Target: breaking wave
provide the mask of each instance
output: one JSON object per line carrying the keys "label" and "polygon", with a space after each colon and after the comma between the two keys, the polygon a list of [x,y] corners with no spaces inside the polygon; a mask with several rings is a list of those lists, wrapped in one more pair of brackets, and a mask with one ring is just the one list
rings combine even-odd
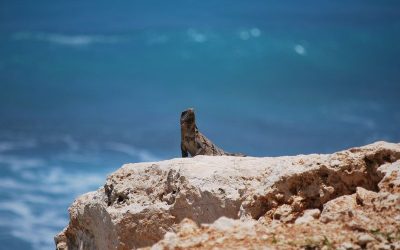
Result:
{"label": "breaking wave", "polygon": [[125,40],[124,38],[116,36],[94,35],[87,35],[83,34],[75,35],[71,35],[56,33],[29,32],[21,32],[13,34],[12,38],[15,40],[30,40],[46,42],[56,44],[70,46],[84,46],[96,43],[117,43]]}
{"label": "breaking wave", "polygon": [[[75,139],[70,135],[49,139],[45,142],[33,140],[29,141],[0,141],[0,233],[3,240],[9,241],[13,239],[18,239],[31,245],[32,249],[54,249],[53,237],[67,225],[68,221],[67,209],[76,197],[84,193],[98,189],[105,181],[107,174],[117,168],[122,162],[118,157],[123,154],[133,161],[154,161],[158,158],[144,150],[125,143],[113,142],[102,144],[99,148],[93,149]],[[50,141],[52,145],[57,144],[58,151],[51,151],[43,150]],[[108,156],[117,154],[114,164],[109,163]],[[111,167],[104,168],[104,164],[111,164]],[[27,154],[27,150],[33,151]]]}

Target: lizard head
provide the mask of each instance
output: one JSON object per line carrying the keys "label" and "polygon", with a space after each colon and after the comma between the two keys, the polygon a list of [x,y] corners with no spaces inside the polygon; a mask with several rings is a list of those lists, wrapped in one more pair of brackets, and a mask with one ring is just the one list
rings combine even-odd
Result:
{"label": "lizard head", "polygon": [[181,126],[186,125],[191,125],[195,123],[195,117],[194,110],[193,108],[189,108],[181,113],[180,122]]}

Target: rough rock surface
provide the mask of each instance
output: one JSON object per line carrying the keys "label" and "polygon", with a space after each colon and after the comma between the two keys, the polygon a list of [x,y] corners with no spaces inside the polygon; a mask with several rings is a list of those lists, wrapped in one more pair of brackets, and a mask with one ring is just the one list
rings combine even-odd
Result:
{"label": "rough rock surface", "polygon": [[127,164],[109,176],[103,188],[79,197],[70,207],[70,224],[54,238],[58,249],[133,249],[143,247],[151,247],[155,249],[220,248],[295,249],[299,248],[316,249],[357,249],[361,248],[400,249],[400,144],[379,142],[358,148],[354,148],[328,155],[301,155],[269,158],[217,156],[205,156],[148,163]]}

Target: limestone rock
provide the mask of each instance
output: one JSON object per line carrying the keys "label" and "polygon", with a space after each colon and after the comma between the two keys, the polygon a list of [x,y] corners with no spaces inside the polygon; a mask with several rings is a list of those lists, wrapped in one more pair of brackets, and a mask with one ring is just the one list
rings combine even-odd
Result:
{"label": "limestone rock", "polygon": [[[398,245],[400,222],[400,200],[399,196],[400,144],[379,142],[358,148],[354,148],[328,155],[307,155],[259,158],[255,157],[205,156],[146,163],[127,164],[109,176],[103,188],[79,197],[70,207],[70,224],[54,238],[58,249],[133,249],[152,246],[156,249],[191,248],[269,248],[296,249],[300,247],[309,248],[341,248],[378,244],[389,247]],[[364,232],[377,240],[371,241],[359,235]],[[309,223],[298,223],[302,218]]]}
{"label": "limestone rock", "polygon": [[365,234],[361,234],[358,238],[358,244],[363,247],[364,247],[368,244],[367,243],[371,242],[375,240],[375,238],[368,234],[364,233]]}
{"label": "limestone rock", "polygon": [[308,209],[310,210],[305,210],[303,215],[302,216],[297,218],[295,222],[295,224],[299,224],[310,223],[314,221],[314,220],[319,218],[320,214],[321,213],[319,209]]}

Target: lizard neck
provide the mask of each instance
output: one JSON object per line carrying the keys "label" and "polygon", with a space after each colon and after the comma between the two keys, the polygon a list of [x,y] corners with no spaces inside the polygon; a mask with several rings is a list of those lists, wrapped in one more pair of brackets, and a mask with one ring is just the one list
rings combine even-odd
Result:
{"label": "lizard neck", "polygon": [[184,137],[188,137],[188,136],[190,137],[195,136],[195,135],[198,131],[197,127],[195,123],[190,123],[192,124],[185,124],[182,126],[181,127],[181,132],[182,138]]}

